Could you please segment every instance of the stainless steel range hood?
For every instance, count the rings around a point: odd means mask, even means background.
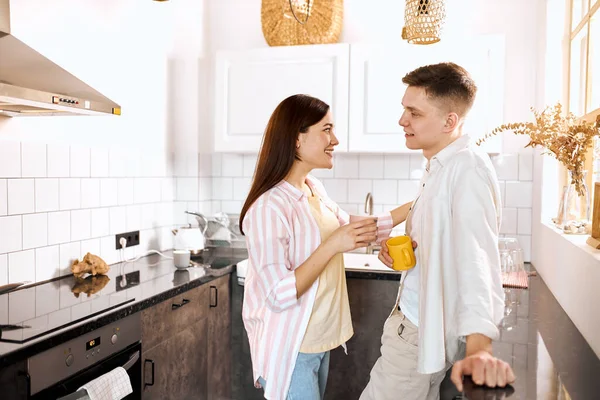
[[[11,34],[11,25],[10,0],[0,0],[0,115],[13,117],[17,116],[92,115],[121,114],[120,106],[92,88]]]

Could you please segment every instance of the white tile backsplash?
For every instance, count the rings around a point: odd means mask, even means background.
[[[46,145],[44,144],[33,142],[23,142],[21,145],[21,165],[22,177],[47,177],[47,152]]]
[[[65,275],[72,273],[70,267],[73,261],[80,259],[81,247],[81,242],[72,242],[59,245],[59,260],[60,276]]]
[[[35,186],[34,179],[8,179],[8,214],[11,215],[31,213],[35,212]]]
[[[126,205],[134,203],[134,179],[130,178],[119,178],[118,181],[118,205]]]
[[[71,241],[78,241],[91,238],[91,210],[87,209],[77,210],[71,211]]]
[[[0,141],[0,178],[14,178],[21,177],[21,145],[19,142],[7,141]]]
[[[213,183],[212,187],[213,199],[218,200],[233,200],[233,178],[218,177],[220,178],[215,177],[217,178],[213,178]]]
[[[533,181],[533,156],[526,154],[519,154],[519,174],[518,179],[521,181]]]
[[[139,230],[141,225],[141,206],[137,205],[131,205],[126,207],[127,225],[127,231]]]
[[[243,167],[243,176],[246,177],[252,177],[257,163],[258,158],[257,155],[249,154],[245,154],[244,156]]]
[[[96,178],[86,178],[81,180],[81,208],[95,208],[100,207],[100,180]]]
[[[348,180],[336,179],[325,179],[321,182],[326,186],[329,197],[333,200],[338,203],[346,203],[348,198]]]
[[[70,211],[62,211],[60,212],[48,213],[48,244],[51,245],[65,243],[70,241],[71,237],[71,215]]]
[[[398,184],[397,180],[388,180],[373,180],[373,198],[377,204],[396,205],[397,203]]]
[[[112,207],[109,209],[110,217],[109,215],[110,225],[110,234],[114,235],[128,231],[127,230],[127,218],[126,207]]]
[[[359,161],[357,155],[343,154],[336,154],[334,160],[334,166],[333,171],[335,178],[355,178],[359,176]]]
[[[178,200],[193,201],[197,201],[199,193],[198,191],[199,183],[198,178],[184,178],[180,177],[176,179],[176,197]]]
[[[8,201],[7,180],[5,179],[0,179],[0,216],[2,216],[7,215],[8,209]]]
[[[366,198],[366,194],[373,191],[373,181],[364,179],[359,179],[355,180],[348,181],[348,203],[364,203]]]
[[[381,155],[373,155],[370,154],[366,155],[359,155],[359,172],[358,177],[362,179],[380,179],[384,178],[384,157]]]
[[[33,282],[35,281],[35,250],[27,250],[25,251],[21,251],[8,254],[9,282],[22,282],[26,281]]]
[[[518,209],[518,222],[517,233],[521,235],[531,235],[532,231],[532,209],[528,208]]]
[[[401,155],[385,155],[384,162],[384,179],[408,179],[410,174],[410,160],[408,157]]]
[[[59,180],[59,206],[60,210],[68,210],[77,209],[81,208],[81,179],[77,178],[63,178]]]
[[[109,153],[108,149],[100,148],[92,148],[90,154],[90,177],[109,177]]]
[[[0,254],[0,285],[4,285],[8,283],[8,255],[6,254]]]
[[[70,177],[90,177],[90,170],[91,160],[90,162],[91,153],[90,148],[80,147],[70,147]]]
[[[420,180],[422,177],[426,167],[427,161],[423,155],[419,154],[409,154],[409,161],[410,169],[409,178],[415,180]]]
[[[239,154],[223,154],[222,158],[221,175],[225,177],[237,177],[243,175],[243,155]]]
[[[518,214],[518,210],[514,208],[504,208],[502,211],[502,220],[500,230],[500,234],[517,234]]]
[[[47,176],[49,177],[62,178],[70,176],[70,150],[69,146],[52,144],[47,145]]]
[[[59,180],[56,178],[49,178],[47,179],[35,179],[35,211],[40,212],[59,211]]]
[[[515,180],[519,179],[519,154],[502,154],[493,157],[492,160],[498,176],[498,180]]]
[[[91,237],[101,237],[109,235],[110,229],[110,225],[109,221],[110,215],[108,208],[100,208],[91,210]],[[147,222],[149,226],[145,227],[140,227],[140,229],[148,228],[152,226],[152,222],[154,219],[154,215],[149,218],[150,222]],[[152,203],[150,206],[154,206]]]
[[[48,217],[46,213],[40,213],[36,214],[28,214],[22,216],[23,232],[23,249],[29,249],[46,246],[48,243]]]
[[[336,153],[334,160],[334,168],[330,170],[325,169],[313,170],[312,174],[322,181],[330,197],[349,213],[363,212],[366,194],[372,192],[374,200],[374,213],[388,211],[399,205],[413,201],[418,191],[420,179],[424,171],[427,161],[421,154],[399,155],[365,154],[348,154]],[[222,210],[229,213],[239,213],[246,196],[249,187],[257,159],[257,155],[240,155],[218,154],[212,156],[212,178],[203,177],[199,178],[199,209],[209,215]],[[530,246],[531,238],[531,198],[532,184],[529,170],[533,163],[533,157],[529,154],[510,155],[503,155],[502,160],[495,158],[494,163],[497,169],[504,212],[502,234],[519,235],[523,247]],[[242,172],[239,171],[239,162],[242,156]],[[525,253],[530,255],[530,248],[526,248]],[[208,163],[205,157],[200,163]],[[179,211],[175,206],[174,211],[176,215]],[[181,218],[181,223],[185,223],[185,218]],[[399,229],[403,232],[404,228],[400,225]]]
[[[36,249],[36,263],[35,267],[36,281],[41,281],[54,278],[59,276],[59,248],[58,244],[53,246],[43,247]]]
[[[100,179],[100,206],[105,207],[118,205],[118,180],[111,178]]]
[[[251,177],[243,177],[241,178],[233,178],[233,199],[239,201],[244,201],[246,198],[249,192],[251,184]]]
[[[505,188],[506,193],[505,196],[506,197],[505,206],[507,207],[532,208],[532,191],[533,189],[532,182],[525,182],[507,181]]]
[[[0,254],[22,250],[22,218],[21,214],[16,216],[10,216],[0,217]]]

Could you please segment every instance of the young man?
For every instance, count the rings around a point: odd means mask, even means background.
[[[417,264],[407,275],[400,288],[394,309],[384,325],[380,357],[371,371],[370,381],[361,396],[360,400],[413,399],[438,399],[440,383],[453,363],[452,380],[461,392],[463,375],[471,375],[475,383],[492,387],[503,386],[514,381],[514,375],[509,365],[493,356],[491,342],[499,336],[498,326],[503,316],[504,303],[497,243],[501,209],[501,199],[496,175],[488,156],[473,147],[468,136],[462,133],[464,120],[474,101],[477,88],[467,71],[453,62],[423,66],[407,74],[402,81],[408,85],[402,101],[404,111],[399,123],[404,129],[408,149],[421,149],[428,162],[417,198],[413,203],[406,225],[406,232],[419,246],[415,249]],[[391,259],[384,242],[378,258],[391,268]]]

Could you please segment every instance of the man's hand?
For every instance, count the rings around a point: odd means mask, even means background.
[[[485,350],[481,350],[454,364],[451,375],[451,379],[459,391],[463,392],[463,383],[462,379],[464,375],[470,375],[474,383],[478,385],[484,385],[490,387],[503,387],[515,381],[515,376],[509,364],[495,357]]]
[[[389,268],[394,269],[392,268],[393,262],[393,260],[389,254],[389,251],[387,245],[387,240],[390,240],[388,239],[387,239],[381,242],[381,248],[379,252],[378,259],[385,265]],[[413,250],[417,248],[417,242],[413,241],[412,240],[412,244]]]

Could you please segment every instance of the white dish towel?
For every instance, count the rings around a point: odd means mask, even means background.
[[[125,369],[121,367],[118,367],[113,370],[93,380],[82,386],[79,390],[84,389],[87,391],[90,400],[118,400],[122,399],[133,392],[129,377]]]

